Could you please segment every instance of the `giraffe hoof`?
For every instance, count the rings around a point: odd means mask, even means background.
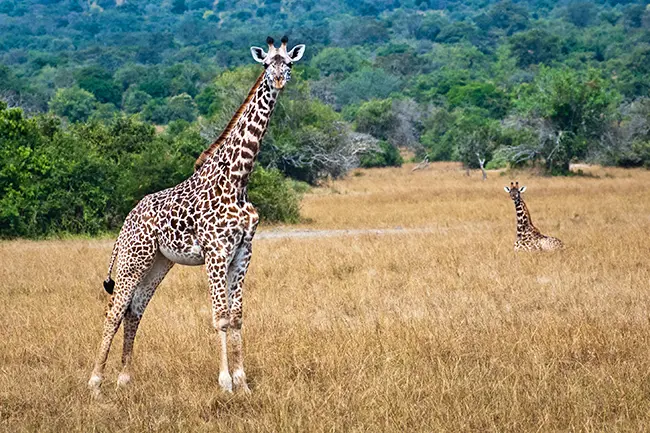
[[[91,395],[94,400],[101,400],[103,396],[101,391],[99,387],[91,389]]]
[[[232,393],[233,384],[232,379],[229,373],[227,372],[223,372],[219,374],[219,384],[221,388],[224,392],[231,393]]]
[[[130,374],[123,372],[119,374],[117,382],[117,387],[120,388],[126,387],[130,382],[131,380]]]
[[[93,375],[90,379],[88,383],[88,387],[90,390],[93,398],[98,400],[101,396],[101,391],[100,386],[102,381],[102,377],[101,376]]]
[[[102,377],[97,375],[92,375],[88,383],[88,387],[92,390],[97,389],[99,389],[102,382]]]
[[[251,394],[251,391],[247,384],[246,380],[246,376],[243,370],[236,370],[233,374],[233,381],[235,388],[236,388],[247,394]]]

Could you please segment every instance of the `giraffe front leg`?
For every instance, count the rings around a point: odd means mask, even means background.
[[[234,367],[233,374],[234,386],[247,393],[251,392],[246,380],[246,375],[244,370],[243,339],[242,333],[243,315],[243,287],[244,281],[250,262],[252,255],[252,243],[259,220],[258,214],[252,204],[248,203],[244,210],[248,216],[248,226],[244,233],[242,241],[234,256],[232,263],[230,264],[228,277],[229,287],[230,320]]]
[[[229,326],[227,290],[227,273],[228,265],[227,260],[229,255],[227,251],[222,250],[217,252],[213,252],[218,248],[213,247],[211,252],[206,255],[206,268],[209,280],[212,309],[212,316],[213,326],[219,335],[221,351],[220,356],[220,361],[219,384],[222,390],[226,392],[232,392],[232,379],[230,375],[228,367],[227,344],[227,331]]]
[[[247,393],[251,393],[246,381],[246,375],[244,370],[243,355],[242,319],[243,315],[243,284],[252,253],[252,235],[250,238],[244,239],[235,256],[229,270],[229,278],[230,288],[229,292],[230,316],[231,338],[234,365],[233,372],[233,379],[235,387]]]

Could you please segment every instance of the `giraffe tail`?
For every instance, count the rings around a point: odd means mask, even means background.
[[[119,237],[115,243],[112,251],[112,255],[109,264],[107,279],[103,282],[103,286],[106,292],[111,295],[113,294],[115,283],[111,276],[112,270],[119,250],[118,246],[119,242]]]

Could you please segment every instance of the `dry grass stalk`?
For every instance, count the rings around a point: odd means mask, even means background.
[[[527,200],[538,227],[563,239],[569,248],[554,254],[514,254],[515,215],[512,203],[502,189],[511,177],[467,178],[457,165],[433,164],[430,170],[411,173],[411,167],[363,171],[364,175],[337,182],[307,197],[303,213],[314,221],[301,228],[429,227],[428,232],[315,239],[269,239],[257,241],[246,288],[244,326],[248,371],[253,395],[226,396],[217,389],[218,349],[211,326],[206,278],[201,268],[176,267],[162,284],[145,315],[135,349],[134,382],[128,390],[114,390],[122,338],[117,338],[109,362],[104,400],[95,403],[85,388],[100,333],[105,299],[101,286],[112,242],[91,240],[0,243],[0,330],[0,429],[7,431],[559,431],[645,430],[650,421],[649,303],[650,171],[596,170],[601,178],[516,178],[528,185]]]

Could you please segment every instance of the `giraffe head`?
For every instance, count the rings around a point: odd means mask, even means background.
[[[302,58],[305,50],[305,45],[297,45],[287,53],[287,47],[288,37],[284,36],[281,40],[281,47],[275,48],[273,38],[267,36],[267,42],[269,50],[267,54],[261,47],[251,47],[251,52],[255,61],[262,63],[265,69],[265,78],[270,86],[277,89],[282,89],[291,78],[291,69],[293,64]]]
[[[505,191],[509,193],[510,197],[513,201],[517,201],[521,199],[520,194],[524,192],[526,190],[526,186],[519,187],[519,186],[518,182],[515,183],[511,182],[510,187],[506,186],[504,188]]]

